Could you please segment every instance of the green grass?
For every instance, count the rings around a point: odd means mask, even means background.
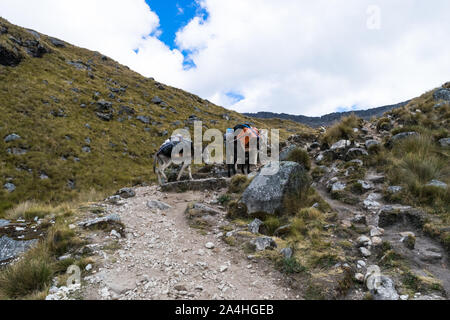
[[[321,138],[322,142],[330,146],[334,143],[338,141],[343,139],[348,140],[353,140],[356,135],[353,129],[355,128],[359,128],[361,124],[362,119],[358,118],[356,115],[352,114],[351,116],[345,117],[338,123],[329,128],[326,132]]]
[[[303,149],[297,148],[290,152],[289,156],[288,154],[287,161],[289,161],[296,162],[304,166],[305,169],[309,171],[311,168],[311,160],[307,151]]]

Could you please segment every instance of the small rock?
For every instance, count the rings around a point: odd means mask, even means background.
[[[439,142],[442,147],[450,147],[450,138],[442,138],[444,139],[440,139]]]
[[[208,249],[214,249],[215,248],[215,244],[211,242],[209,242],[205,244],[205,247]]]
[[[283,256],[285,259],[289,259],[292,258],[293,252],[293,250],[292,249],[288,247],[289,248],[283,248],[280,252]]]
[[[383,240],[379,237],[372,237],[371,242],[372,240],[372,245],[376,247],[376,246],[380,246],[383,242]]]
[[[352,223],[359,224],[366,224],[367,222],[366,216],[362,215],[357,215],[352,219]]]
[[[120,232],[119,234],[116,230],[112,230],[110,234],[111,236],[117,238],[117,239],[121,239],[121,237]]]
[[[387,192],[391,194],[396,194],[402,191],[403,189],[403,187],[399,186],[391,186],[387,188]]]
[[[4,141],[7,142],[5,143],[12,142],[18,140],[22,139],[21,138],[20,136],[14,133],[12,134],[11,134],[5,137]]]
[[[93,268],[92,264],[88,264],[85,268],[85,270],[89,272],[89,271],[93,269]]]
[[[347,161],[351,160],[364,156],[368,156],[368,152],[364,149],[360,148],[352,148],[347,152],[346,157]]]
[[[366,265],[365,261],[361,260],[360,260],[358,261],[357,262],[357,267],[358,269],[362,269],[366,267]]]
[[[355,280],[361,283],[365,282],[364,281],[364,275],[360,273],[356,273],[355,276]]]
[[[172,208],[171,206],[163,202],[162,202],[155,200],[151,200],[147,202],[147,207],[153,210],[159,209],[159,210],[163,211],[168,210]]]
[[[227,271],[228,270],[228,266],[224,266],[226,265],[222,266],[221,266],[219,270],[222,274],[223,273]]]
[[[345,190],[346,186],[346,184],[342,182],[337,182],[332,185],[331,190],[333,192],[337,192]]]
[[[122,188],[124,189],[120,189],[116,194],[125,199],[132,198],[136,196],[136,194],[134,190],[130,188]]]
[[[442,260],[443,257],[441,253],[437,252],[438,250],[431,248],[432,249],[422,250],[419,252],[419,256],[420,260],[425,261],[423,262],[435,263],[441,260]]]
[[[426,185],[426,186],[430,186],[439,188],[443,189],[447,189],[447,184],[441,181],[436,180],[432,180],[431,182]]]
[[[365,247],[361,247],[360,250],[361,254],[365,257],[366,257],[366,258],[371,256],[372,255],[371,251],[370,251],[366,248]]]
[[[366,148],[369,149],[374,146],[380,145],[380,142],[376,140],[367,140],[365,143]]]
[[[4,189],[5,189],[10,193],[14,192],[16,190],[16,186],[12,183],[7,183],[5,184],[4,185]]]
[[[257,251],[263,251],[269,248],[275,248],[277,247],[276,243],[272,238],[268,237],[261,237],[251,241],[252,244],[255,245]]]
[[[373,237],[378,237],[383,235],[384,234],[384,230],[380,228],[374,227],[372,227],[370,231],[370,236]]]
[[[254,234],[258,234],[259,232],[260,226],[264,223],[261,220],[257,219],[253,220],[248,226],[250,232]]]
[[[359,247],[367,247],[372,245],[371,239],[369,237],[362,235],[364,236],[360,236],[357,240],[357,243]]]

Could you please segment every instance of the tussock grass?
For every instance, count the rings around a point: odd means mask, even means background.
[[[307,151],[303,149],[299,148],[295,149],[288,155],[287,160],[288,161],[296,162],[304,166],[305,169],[309,171],[311,168],[311,160]]]
[[[322,138],[322,142],[330,146],[334,143],[342,139],[349,140],[353,140],[356,135],[353,129],[355,128],[359,128],[362,120],[353,113],[351,116],[345,117],[338,123],[329,128]]]
[[[240,194],[244,192],[246,188],[250,185],[251,181],[251,180],[246,177],[248,176],[242,175],[235,175],[231,180],[228,191],[230,193]]]

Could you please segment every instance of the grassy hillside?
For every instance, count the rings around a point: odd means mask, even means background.
[[[77,196],[79,192],[93,189],[108,192],[127,185],[133,185],[154,180],[152,169],[152,156],[161,143],[177,128],[192,127],[194,116],[204,121],[205,127],[223,129],[241,122],[253,121],[259,128],[267,128],[273,125],[282,129],[283,138],[294,133],[313,132],[304,126],[288,121],[256,121],[220,107],[187,92],[161,84],[154,80],[146,78],[99,53],[76,47],[62,41],[15,26],[0,17],[0,217],[6,209],[19,202],[32,199],[44,201],[64,201]],[[7,191],[3,186],[9,183],[17,188],[12,192]]]

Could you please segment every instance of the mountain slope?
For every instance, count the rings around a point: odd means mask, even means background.
[[[381,117],[384,113],[407,105],[410,102],[408,101],[397,104],[386,106],[365,110],[353,111],[349,112],[335,113],[328,114],[320,117],[310,117],[299,115],[294,115],[282,113],[283,114],[268,112],[248,113],[244,113],[244,115],[254,118],[263,119],[268,119],[277,118],[281,119],[294,121],[300,123],[313,127],[329,126],[336,122],[340,121],[344,117],[354,114],[359,117],[365,120],[369,120],[373,117]]]
[[[263,128],[271,128],[271,122],[253,120],[215,105],[192,94],[162,84],[152,79],[146,78],[99,53],[76,47],[57,39],[15,26],[0,18],[0,193],[0,213],[15,203],[30,199],[60,201],[73,198],[81,191],[96,190],[108,192],[124,186],[143,183],[154,179],[152,171],[152,156],[161,143],[176,129],[187,127],[192,128],[193,119],[202,119],[205,127],[223,130],[238,123],[253,121],[256,126]],[[281,136],[287,137],[288,132],[312,132],[312,130],[292,122],[283,121]]]

